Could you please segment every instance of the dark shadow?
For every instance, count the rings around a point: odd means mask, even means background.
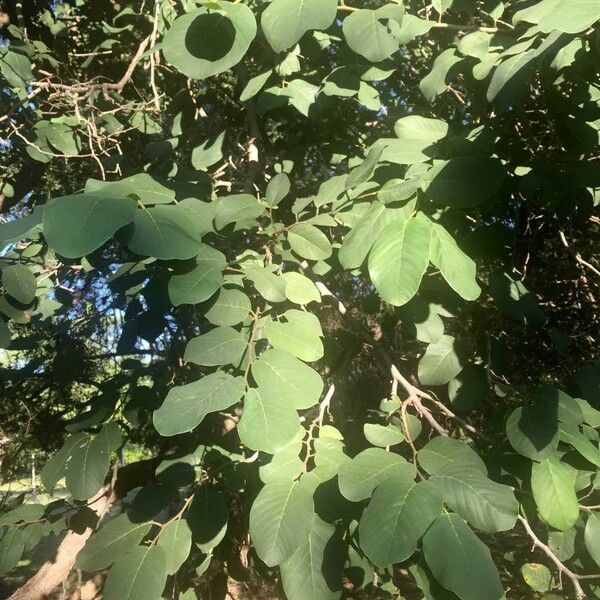
[[[531,443],[537,451],[543,450],[553,443],[558,434],[558,409],[559,391],[551,388],[543,388],[535,397],[535,401],[533,405],[523,406],[521,417],[518,423],[519,430]]]
[[[128,512],[131,522],[143,522],[151,520],[160,512],[165,509],[177,498],[178,494],[176,490],[168,486],[158,483],[153,483],[143,487],[137,494],[134,499]]]
[[[186,33],[185,42],[186,49],[196,58],[212,62],[218,61],[226,56],[231,50],[235,41],[236,34],[236,30],[230,19],[224,15],[219,13],[207,13],[198,16],[190,25]]]
[[[535,297],[521,282],[514,280],[506,273],[495,273],[490,277],[489,290],[497,305],[500,310],[525,325],[539,327],[544,325],[547,321],[547,317],[539,307]]]
[[[223,494],[208,485],[204,485],[201,489],[194,494],[194,498],[191,504],[186,517],[187,522],[191,530],[193,540],[198,544],[208,544],[213,542],[222,534],[223,530],[227,525],[229,517],[228,505]]]
[[[90,507],[84,506],[78,510],[69,520],[69,528],[78,534],[83,534],[87,528],[95,529],[98,522],[98,515]]]
[[[353,503],[340,494],[337,475],[335,477],[319,485],[316,489],[313,496],[316,514],[322,519],[327,522],[331,522],[339,520],[349,521],[360,518],[362,503]]]
[[[328,587],[331,592],[335,592],[340,590],[340,584],[342,579],[342,575],[344,558],[344,545],[342,537],[342,531],[337,530],[328,541],[325,546],[323,555],[322,574]]]

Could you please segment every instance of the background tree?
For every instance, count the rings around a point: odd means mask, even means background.
[[[2,5],[0,232],[2,282],[0,339],[3,381],[1,468],[6,487],[24,470],[32,448],[48,457],[40,477],[48,494],[63,480],[69,495],[44,503],[6,492],[0,514],[0,572],[9,572],[52,533],[60,542],[55,553],[10,598],[44,598],[77,569],[95,582],[106,600],[203,597],[244,581],[254,598],[264,591],[290,600],[377,597],[479,600],[537,597],[548,592],[563,598],[600,597],[600,448],[600,365],[597,361],[600,89],[598,85],[600,1],[596,0],[453,0],[338,3],[334,0],[148,1],[79,0]],[[146,455],[124,466],[122,456],[134,444]]]

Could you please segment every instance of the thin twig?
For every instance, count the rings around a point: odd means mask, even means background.
[[[527,519],[520,515],[519,514],[518,519],[524,527],[533,544],[544,552],[556,566],[560,573],[564,574],[570,579],[575,590],[577,600],[584,600],[586,595],[581,586],[579,580],[586,576],[580,576],[573,572],[561,562],[559,558],[554,554],[550,548],[539,539],[531,527]]]

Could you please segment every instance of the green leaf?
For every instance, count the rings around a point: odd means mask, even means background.
[[[585,527],[584,536],[585,546],[593,560],[600,566],[600,515],[597,513],[590,513]]]
[[[337,600],[341,594],[341,575],[339,561],[332,544],[335,533],[335,528],[315,515],[307,540],[280,567],[283,588],[288,600]]]
[[[383,152],[381,158],[382,161],[405,165],[410,165],[427,162],[433,157],[437,155],[436,147],[428,141],[391,138],[380,138],[373,144],[372,148],[383,147]],[[418,185],[416,189],[422,186]]]
[[[432,240],[430,260],[440,271],[444,278],[453,290],[466,300],[473,301],[479,297],[481,290],[476,280],[476,266],[473,260],[461,250],[455,240],[442,225],[431,222]]]
[[[222,132],[211,145],[210,140],[206,140],[203,144],[194,148],[191,155],[191,162],[194,169],[206,171],[213,165],[223,158],[222,148],[225,135],[225,132]]]
[[[338,256],[341,265],[348,270],[360,267],[364,261],[386,225],[392,222],[402,218],[403,214],[401,210],[388,208],[381,202],[374,202],[370,208],[351,231],[345,236],[341,247],[339,251]]]
[[[242,377],[235,377],[225,372],[218,372],[207,375],[195,382],[171,389],[161,407],[153,413],[153,422],[160,435],[167,437],[191,431],[200,424],[207,414],[229,408],[240,400],[244,392],[244,383]]]
[[[248,6],[240,3],[233,3],[222,0],[217,4],[218,8],[205,6],[181,16],[175,20],[164,36],[162,48],[166,61],[191,79],[203,79],[228,70],[242,60],[257,32],[257,24],[253,13]]]
[[[321,297],[319,291],[314,283],[304,275],[296,272],[289,272],[281,275],[285,282],[285,292],[287,299],[296,304],[305,305],[311,302],[321,302]]]
[[[505,110],[520,104],[523,96],[527,91],[530,80],[535,70],[535,60],[537,56],[537,50],[529,50],[528,52],[516,54],[503,61],[494,71],[486,94],[488,102],[492,103],[498,110]]]
[[[300,428],[300,422],[294,405],[274,398],[272,394],[264,396],[261,389],[253,389],[248,390],[244,400],[244,410],[238,425],[238,432],[241,442],[252,450],[265,452],[269,454],[274,454],[282,450],[294,439]]]
[[[379,62],[388,58],[399,49],[399,42],[402,20],[404,13],[404,7],[399,4],[388,4],[375,10],[363,9],[351,12],[343,21],[343,32],[345,40],[353,51],[373,62]]]
[[[482,531],[490,533],[510,530],[515,526],[519,509],[519,505],[510,487],[495,482],[489,479],[478,470],[470,469],[459,463],[455,463],[445,467],[436,473],[431,480],[436,484],[443,494],[445,504],[452,510],[468,521],[470,525]]]
[[[163,185],[157,180],[147,173],[140,173],[115,181],[109,181],[90,179],[86,180],[85,191],[88,194],[92,194],[101,195],[105,193],[113,197],[124,196],[131,196],[136,198],[145,206],[159,204],[169,204],[175,201],[176,192]]]
[[[29,269],[23,265],[15,264],[17,265],[9,265],[2,268],[2,285],[7,293],[20,303],[26,305],[31,303],[35,297],[37,286],[35,275]]]
[[[437,488],[429,480],[417,483],[403,479],[391,478],[378,485],[360,520],[359,526],[360,546],[371,562],[380,567],[385,567],[408,559],[415,551],[419,542],[429,527],[442,512],[443,506],[443,499]]]
[[[0,574],[11,571],[18,563],[25,549],[26,537],[26,533],[24,529],[15,527],[10,527],[0,539]]]
[[[126,514],[121,514],[101,527],[96,533],[89,538],[85,545],[78,553],[76,559],[76,567],[83,571],[92,572],[107,568],[120,556],[125,554],[137,546],[150,531],[152,524],[147,522],[137,523],[132,522]]]
[[[501,162],[497,159],[481,156],[465,156],[451,159],[447,161],[435,161],[433,167],[423,175],[423,190],[431,200],[439,206],[462,207],[470,207],[478,205],[488,200],[496,195],[505,180],[505,171]]]
[[[577,427],[561,423],[559,426],[560,441],[569,444],[587,460],[591,463],[600,468],[600,449],[582,434]]]
[[[37,226],[42,222],[44,207],[38,205],[33,212],[22,217],[9,222],[0,224],[0,249],[8,243],[15,241],[20,241],[37,230]]]
[[[443,335],[434,343],[429,345],[426,351],[419,362],[418,369],[418,376],[421,384],[429,386],[442,385],[446,384],[460,373],[463,367],[460,354],[460,347],[455,338],[448,335]]]
[[[559,433],[555,410],[553,415],[543,403],[537,403],[531,406],[519,407],[512,412],[506,423],[506,433],[511,446],[520,454],[533,460],[541,461],[547,458],[557,449],[559,441]]]
[[[297,43],[307,31],[315,29],[322,30],[327,29],[333,22],[336,16],[337,0],[304,0],[300,2],[293,0],[273,0],[262,14],[261,25],[266,38],[274,51],[278,53],[291,47]]]
[[[313,225],[301,223],[291,227],[288,232],[288,240],[292,250],[302,257],[311,260],[323,260],[328,258],[332,254],[331,244],[325,235]]]
[[[103,590],[103,599],[110,600],[161,600],[167,577],[167,558],[163,549],[156,545],[138,547],[123,555],[119,556],[108,573]]]
[[[423,538],[423,551],[426,562],[435,577],[442,586],[452,591],[462,600],[500,600],[504,595],[498,572],[493,562],[488,547],[480,541],[464,521],[458,515],[447,513],[438,517]]]
[[[448,124],[442,120],[423,117],[416,115],[409,115],[396,121],[394,127],[394,131],[397,137],[401,139],[415,140],[422,140],[433,144],[447,136],[448,132]]]
[[[66,474],[66,464],[72,450],[81,444],[85,439],[85,435],[81,433],[77,433],[67,437],[61,448],[47,461],[40,474],[41,480],[47,492],[52,492],[57,482]]]
[[[87,194],[81,194],[56,198],[46,205],[43,215],[43,229],[46,240],[51,248],[61,255],[67,258],[78,258],[89,254],[100,247],[114,235],[118,230],[131,222],[135,215],[136,201],[130,198],[117,198]]]
[[[435,25],[435,21],[431,21],[419,18],[413,15],[405,14],[403,18],[399,38],[399,44],[406,44],[418,37],[430,31]]]
[[[279,173],[272,178],[267,185],[265,197],[267,204],[271,207],[275,207],[289,194],[291,186],[289,178],[286,173]]]
[[[45,511],[45,507],[40,504],[35,504],[25,503],[27,504],[22,504],[0,515],[0,527],[8,525],[13,525],[19,523],[32,523],[39,520],[43,515]]]
[[[521,566],[521,571],[523,578],[527,585],[537,592],[542,593],[549,591],[552,583],[552,575],[549,569],[544,565],[536,563],[527,563]]]
[[[310,532],[313,520],[314,510],[312,495],[303,487],[299,483],[282,479],[277,479],[264,486],[256,498],[250,511],[249,531],[258,556],[270,567],[278,565],[290,558],[298,548],[304,544]]]
[[[531,487],[538,510],[543,519],[551,526],[561,531],[565,531],[573,527],[579,516],[579,505],[575,490],[575,475],[568,467],[561,463],[557,457],[553,455],[540,462],[532,463]]]
[[[191,550],[192,534],[190,529],[186,521],[182,519],[177,519],[169,523],[161,530],[157,545],[164,550],[166,558],[167,575],[172,575],[176,573],[189,555]]]
[[[389,424],[385,426],[379,424],[365,423],[363,427],[363,431],[366,439],[374,446],[383,447],[392,446],[401,443],[405,439],[401,429],[393,424]]]
[[[374,286],[385,301],[395,306],[402,306],[412,299],[419,289],[421,281],[429,263],[430,241],[430,228],[426,218],[420,212],[416,217],[405,220],[399,220],[388,224],[382,231],[369,255],[368,266],[370,276]]]
[[[29,82],[33,77],[30,60],[26,55],[20,52],[10,49],[0,57],[0,71],[10,86],[14,88],[25,88]]]
[[[245,268],[246,277],[253,283],[256,290],[264,299],[271,303],[282,302],[286,300],[285,289],[285,281],[282,277],[278,276],[266,268],[254,266],[250,266]]]
[[[236,330],[231,327],[218,327],[205,334],[195,337],[187,344],[184,356],[185,361],[204,366],[217,366],[233,364],[237,365],[246,349],[247,343],[246,337]]]
[[[301,442],[296,439],[287,446],[272,457],[270,462],[259,467],[259,475],[262,482],[266,484],[276,479],[282,478],[290,480],[294,480],[304,471],[304,463],[299,457],[302,446]]]
[[[438,473],[449,465],[454,465],[461,466],[466,470],[475,470],[487,476],[487,470],[485,464],[476,452],[466,443],[449,437],[438,436],[433,438],[422,448],[418,451],[417,455],[418,461],[421,466],[428,474],[433,475]]]
[[[45,128],[44,131],[48,142],[59,152],[67,156],[75,156],[81,151],[81,144],[78,135],[74,132],[72,128],[64,124],[58,123],[53,123]]]
[[[560,0],[553,9],[548,11],[539,22],[539,27],[542,32],[549,33],[556,30],[572,34],[580,33],[592,26],[600,19],[600,0]]]
[[[240,102],[246,102],[252,98],[259,93],[266,83],[270,76],[273,70],[269,70],[256,76],[249,80],[245,87],[240,96]]]
[[[86,500],[91,498],[102,488],[110,467],[110,453],[107,449],[104,438],[99,436],[86,440],[72,449],[66,465],[66,486],[75,500]]]
[[[428,102],[433,102],[437,96],[446,91],[448,82],[454,71],[454,67],[463,61],[461,57],[457,55],[454,48],[448,48],[438,55],[434,61],[431,72],[421,80],[420,85],[421,92]]]
[[[290,104],[296,108],[300,113],[309,118],[317,97],[319,87],[304,80],[298,78],[289,82],[287,86],[283,90],[283,94],[290,99]]]
[[[350,172],[346,180],[345,185],[345,189],[351,189],[360,185],[370,180],[380,159],[384,149],[385,148],[381,147],[372,147],[369,151],[364,161]]]
[[[0,315],[0,348],[8,349],[11,343],[11,333],[9,328],[4,320]]]
[[[133,222],[133,227],[127,245],[131,251],[144,256],[150,256],[164,260],[178,259],[183,260],[191,258],[200,252],[201,245],[201,238],[204,231],[198,221],[190,218],[190,214],[186,207],[179,205],[162,205],[136,210]]]
[[[250,312],[251,308],[250,300],[245,293],[237,289],[228,289],[222,288],[216,300],[205,314],[205,316],[210,323],[219,326],[231,326],[236,325],[244,321]]]
[[[188,272],[172,276],[169,281],[168,288],[169,297],[174,306],[178,306],[182,304],[197,304],[208,300],[221,286],[223,282],[223,270],[227,263],[225,256],[220,252],[205,244],[201,244],[195,260],[196,266]]]
[[[368,448],[349,461],[343,463],[339,469],[338,478],[339,487],[343,496],[353,502],[357,502],[369,498],[376,487],[384,481],[393,477],[409,481],[413,481],[416,474],[415,467],[401,456],[379,448]]]
[[[319,374],[313,369],[287,352],[276,349],[269,349],[252,363],[252,375],[261,391],[261,395],[266,399],[291,405],[300,410],[310,408],[319,402],[323,389],[323,382]]]
[[[292,309],[283,314],[288,322],[268,321],[263,328],[263,332],[273,347],[288,352],[306,362],[312,362],[320,359],[324,352],[321,339],[322,333],[318,319],[311,313],[304,313],[298,310]]]
[[[264,207],[260,205],[255,197],[249,194],[238,194],[220,198],[218,201],[215,214],[215,227],[220,230],[229,225],[235,223],[235,230],[244,229],[255,223],[255,219],[264,213]]]
[[[228,529],[229,509],[224,495],[209,485],[203,485],[195,494],[186,518],[192,533],[192,538],[197,547],[204,553],[209,554],[223,539]]]

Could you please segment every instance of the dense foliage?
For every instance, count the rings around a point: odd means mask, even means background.
[[[6,493],[0,506],[0,574],[9,572],[49,534],[63,536],[56,556],[10,597],[42,599],[78,568],[86,579],[99,572],[104,600],[210,597],[235,580],[290,600],[378,597],[479,600],[600,597],[600,365],[598,353],[600,154],[600,0],[357,0],[350,5],[334,0],[72,0],[63,3],[35,0],[0,11],[0,214],[0,364],[3,381],[0,433],[2,478],[10,483],[33,449],[48,456],[40,476],[46,493],[63,484],[69,494],[45,505]],[[123,466],[123,452],[135,444],[150,455]]]

